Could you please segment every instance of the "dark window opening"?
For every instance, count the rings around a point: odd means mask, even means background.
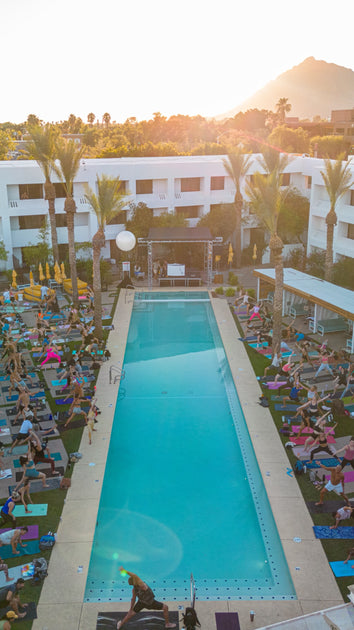
[[[27,216],[20,216],[19,219],[19,229],[39,229],[45,226],[46,216],[47,215],[31,215]]]
[[[66,193],[65,188],[63,183],[59,182],[60,183],[54,183],[56,198],[66,198]]]
[[[353,206],[354,206],[354,190],[351,190],[350,193],[350,205]]]
[[[127,212],[126,210],[122,210],[115,214],[113,218],[109,221],[108,220],[107,225],[114,225],[121,224],[125,224],[127,219]]]
[[[136,180],[136,194],[152,194],[153,190],[153,180]]]
[[[348,224],[347,238],[354,240],[354,224]]]
[[[213,190],[224,190],[224,182],[225,180],[224,176],[212,176],[211,179],[210,189]]]
[[[32,199],[42,199],[44,195],[43,194],[43,184],[19,184],[19,194],[21,200]]]
[[[281,186],[289,186],[290,184],[290,173],[282,173],[281,178]]]
[[[310,189],[312,185],[312,176],[307,176],[306,179],[306,185],[307,189]]]
[[[67,227],[67,215],[65,214],[57,214],[55,215],[56,227],[58,228],[63,227]]]
[[[196,177],[192,177],[190,178],[182,178],[181,181],[181,192],[199,192],[200,190],[200,179],[202,178]]]

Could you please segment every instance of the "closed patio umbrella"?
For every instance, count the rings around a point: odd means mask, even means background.
[[[30,283],[30,287],[33,287],[34,286],[34,282],[33,273],[31,270],[29,274]]]
[[[51,278],[49,266],[48,261],[46,264],[46,279],[50,279]]]
[[[17,274],[15,270],[13,270],[12,273],[12,287],[15,289],[17,289],[17,282],[16,280]]]
[[[231,242],[229,245],[228,256],[228,263],[230,266],[233,260],[234,253],[233,250]]]
[[[41,263],[39,263],[39,278],[40,282],[42,282],[46,279],[45,278],[43,271],[43,268]]]
[[[60,266],[61,268],[61,276],[63,280],[66,279],[65,269],[64,262],[62,262]]]

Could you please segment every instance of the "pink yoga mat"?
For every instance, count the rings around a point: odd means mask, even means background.
[[[280,381],[276,382],[270,382],[266,383],[268,389],[275,390],[280,388],[281,386],[286,384],[286,382],[283,382]]]
[[[293,442],[297,445],[303,445],[309,436],[301,436],[298,438],[292,437],[290,436],[289,440]],[[335,443],[335,438],[330,436],[327,439],[328,443]],[[319,444],[314,445],[317,447],[318,445]]]
[[[354,480],[354,470],[352,470],[348,472],[344,472],[344,482],[353,482]],[[326,479],[330,480],[330,475],[325,475]]]
[[[313,433],[313,429],[310,427],[305,427],[305,429],[303,429],[302,433],[306,433],[310,434]],[[334,429],[330,427],[326,427],[325,429],[325,433],[328,435],[329,434],[334,434]],[[299,430],[300,429],[300,425],[292,425],[292,430],[295,432]]]
[[[28,532],[23,536],[20,538],[23,540],[37,539],[39,535],[39,530],[38,525],[29,525],[28,528]],[[0,529],[0,534],[4,533],[11,530],[11,528],[7,528],[3,529]],[[16,529],[20,529],[19,525]]]

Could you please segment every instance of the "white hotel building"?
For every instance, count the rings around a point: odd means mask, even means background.
[[[184,214],[188,219],[189,226],[194,227],[200,218],[209,212],[213,204],[232,203],[234,196],[234,185],[224,169],[222,156],[176,157],[105,159],[83,159],[74,184],[74,196],[77,207],[75,222],[75,239],[77,243],[90,241],[97,230],[97,223],[95,215],[85,200],[85,184],[95,190],[96,175],[120,176],[127,194],[127,208],[125,215],[129,212],[128,204],[143,202],[153,210],[155,216],[165,212]],[[43,188],[44,178],[36,161],[2,161],[0,165],[0,237],[4,242],[9,254],[7,264],[3,263],[3,269],[21,265],[23,248],[37,243],[39,229],[43,224],[47,209]],[[306,157],[295,157],[288,167],[283,182],[297,188],[310,199],[310,216],[308,230],[308,251],[326,248],[326,227],[325,218],[329,208],[329,202],[320,171],[323,167],[323,160]],[[340,201],[336,209],[338,220],[334,235],[334,255],[336,260],[343,256],[354,258],[354,183],[352,189]],[[59,246],[67,245],[66,216],[64,210],[64,192],[61,184],[53,177],[56,187],[56,217]],[[125,228],[121,216],[120,223],[108,225],[105,230],[106,244],[101,255],[106,258],[114,258],[117,252],[115,241],[117,233]],[[258,227],[257,218],[245,210],[246,219],[242,228],[242,246],[246,248],[252,241],[252,231]],[[259,169],[256,154],[247,177]],[[354,162],[352,169],[354,179]]]

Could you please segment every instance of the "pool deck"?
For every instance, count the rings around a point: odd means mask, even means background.
[[[261,390],[248,359],[244,344],[238,340],[239,336],[226,299],[211,298],[212,304],[252,441],[298,598],[290,601],[197,601],[196,608],[203,630],[215,630],[215,612],[238,612],[242,630],[248,630],[341,604],[343,600],[319,540],[314,537],[311,519],[296,480],[287,474],[289,463],[269,410],[257,405]],[[92,445],[88,444],[88,431],[84,431],[80,447],[83,458],[75,465],[71,487],[68,491],[49,567],[49,574],[44,583],[38,607],[38,619],[33,622],[33,630],[96,630],[97,612],[102,611],[128,611],[128,603],[83,603],[86,582],[104,473],[116,403],[118,384],[109,385],[109,368],[113,365],[122,366],[134,297],[134,291],[122,289],[113,321],[115,329],[110,332],[108,344],[112,359],[102,365],[97,383],[97,403],[101,410]],[[171,610],[178,610],[178,605],[189,605],[184,602],[167,602]],[[255,610],[255,620],[250,622],[249,610]],[[294,542],[294,538],[300,538],[302,542]]]

